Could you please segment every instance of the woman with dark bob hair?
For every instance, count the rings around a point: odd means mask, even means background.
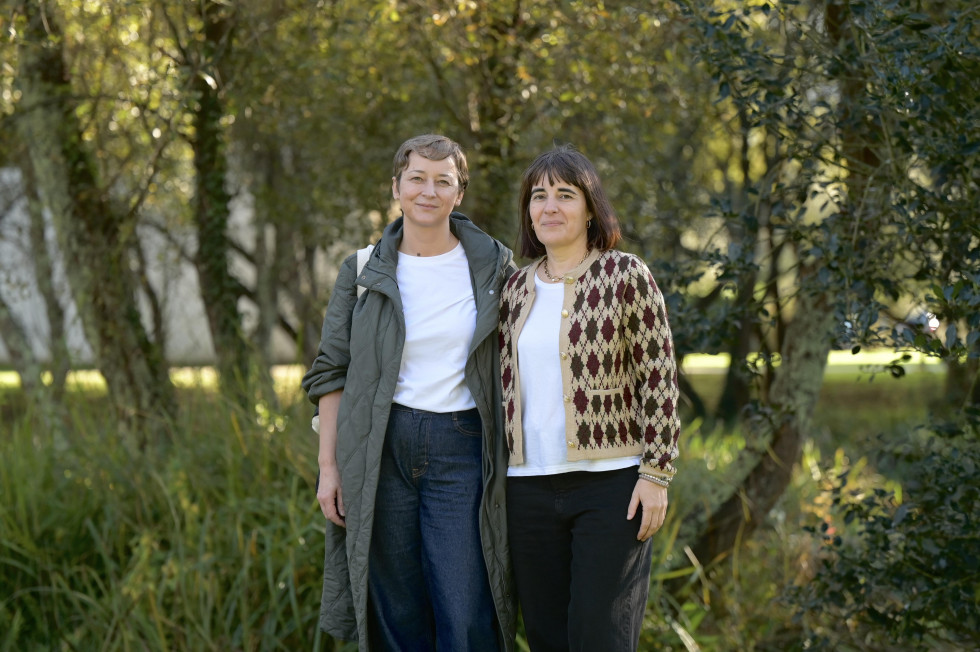
[[[652,536],[665,521],[668,488],[675,472],[678,433],[676,367],[664,300],[646,264],[636,256],[613,249],[621,237],[618,223],[593,164],[577,150],[565,145],[540,155],[523,173],[520,191],[520,254],[535,260],[510,277],[501,295],[500,335],[504,420],[509,456],[507,487],[508,536],[518,595],[530,650],[636,650],[648,595]]]

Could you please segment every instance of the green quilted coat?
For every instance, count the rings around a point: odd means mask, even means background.
[[[358,276],[354,254],[343,262],[326,312],[318,355],[301,384],[315,405],[321,396],[339,389],[344,389],[338,417],[337,460],[341,475],[347,527],[343,529],[326,520],[326,546],[319,626],[337,639],[359,642],[359,649],[367,651],[367,567],[380,462],[385,431],[400,366],[405,334],[401,300],[396,281],[397,248],[402,238],[402,218],[390,223]],[[477,312],[476,328],[465,367],[465,379],[482,417],[484,446],[484,492],[479,515],[482,545],[501,630],[503,649],[512,650],[516,625],[516,608],[508,549],[505,510],[507,455],[502,429],[498,339],[498,302],[501,286],[515,270],[511,251],[476,227],[467,217],[455,211],[450,217],[450,227],[463,246],[469,263]],[[359,297],[357,285],[367,289]]]

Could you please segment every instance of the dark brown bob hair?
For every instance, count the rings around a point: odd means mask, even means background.
[[[522,174],[519,198],[519,210],[520,218],[518,247],[520,255],[526,258],[536,258],[545,254],[545,247],[537,238],[531,226],[529,204],[533,188],[546,178],[552,184],[562,181],[575,186],[583,191],[591,221],[587,231],[588,244],[590,248],[605,251],[614,248],[621,238],[620,226],[602,186],[597,171],[589,159],[570,145],[561,145],[538,156]]]
[[[393,164],[393,175],[396,181],[400,181],[401,175],[408,166],[410,155],[413,151],[425,159],[436,161],[451,158],[456,167],[459,179],[460,191],[465,191],[468,185],[469,175],[467,161],[460,145],[449,138],[438,134],[425,134],[411,138],[403,143],[395,154]]]

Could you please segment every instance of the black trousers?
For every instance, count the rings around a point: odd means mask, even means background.
[[[530,651],[535,652],[577,650],[593,652],[633,652],[637,647],[648,595],[651,566],[651,539],[640,543],[636,538],[641,518],[639,511],[630,522],[625,518],[637,476],[636,466],[620,470],[601,472],[575,472],[552,475],[508,478],[507,499],[509,541],[518,594]]]

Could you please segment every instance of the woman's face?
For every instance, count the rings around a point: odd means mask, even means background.
[[[548,251],[557,248],[573,248],[586,247],[588,240],[587,232],[588,210],[583,190],[558,178],[553,185],[546,176],[541,179],[533,186],[529,202],[529,212],[535,235]]]
[[[393,178],[392,185],[393,197],[398,200],[404,215],[406,226],[426,228],[443,225],[455,207],[459,205],[463,197],[455,164],[450,157],[436,161],[427,159],[411,151],[408,165],[399,178]]]

